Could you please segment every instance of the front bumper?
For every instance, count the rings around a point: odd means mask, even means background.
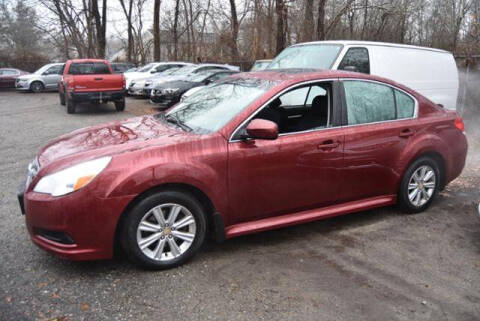
[[[180,101],[181,96],[177,95],[172,95],[158,94],[152,93],[150,96],[150,102],[158,105],[159,107],[168,108],[174,105]]]
[[[79,103],[83,102],[102,101],[104,102],[111,101],[118,101],[123,99],[125,95],[125,91],[100,91],[98,92],[71,92],[70,95],[72,100]]]
[[[100,198],[94,195],[89,187],[85,187],[84,189],[59,197],[29,191],[23,195],[26,223],[31,239],[37,246],[55,255],[72,260],[86,260],[107,259],[113,256],[115,233],[119,217],[127,205],[133,198],[133,196],[106,198]]]
[[[16,90],[23,91],[28,91],[30,88],[30,83],[28,81],[22,82],[16,81],[15,86]]]
[[[128,90],[128,94],[134,96],[143,96],[145,95],[143,87],[129,87]]]

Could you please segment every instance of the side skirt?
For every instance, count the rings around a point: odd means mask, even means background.
[[[243,235],[285,227],[333,217],[346,214],[395,204],[396,202],[396,195],[387,195],[385,196],[375,197],[326,207],[289,214],[247,222],[235,224],[230,226],[225,229],[225,238],[227,239]]]

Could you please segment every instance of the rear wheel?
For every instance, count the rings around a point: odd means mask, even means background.
[[[60,104],[63,106],[65,106],[66,102],[65,101],[65,94],[60,92],[59,91]]]
[[[35,93],[38,93],[43,91],[44,90],[44,86],[41,82],[37,81],[36,81],[30,84],[30,90]]]
[[[183,264],[195,254],[203,243],[206,232],[206,221],[203,208],[196,199],[188,194],[176,191],[164,191],[149,196],[140,201],[127,215],[121,229],[121,245],[128,257],[135,263],[147,268],[158,269],[167,269]]]
[[[432,159],[428,157],[421,157],[412,163],[408,168],[403,177],[398,196],[399,207],[407,213],[416,213],[421,212],[428,208],[435,197],[437,193],[440,181],[440,172],[437,163]]]
[[[67,113],[70,114],[74,114],[75,112],[76,107],[75,102],[67,97],[65,100],[66,101]]]
[[[125,107],[125,98],[122,98],[122,100],[116,101],[114,101],[115,107],[117,111],[124,111]]]

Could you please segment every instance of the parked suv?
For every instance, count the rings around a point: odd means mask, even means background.
[[[125,107],[125,77],[121,74],[114,74],[109,62],[105,60],[93,59],[79,59],[75,60],[70,60],[66,63],[60,85],[59,93],[61,105],[66,105],[68,114],[75,114],[76,104],[81,102],[102,103],[113,101],[117,111],[123,111]]]
[[[59,83],[62,76],[63,71],[65,64],[63,63],[53,63],[45,65],[33,73],[27,75],[23,75],[17,78],[16,83],[16,89],[20,91],[31,91],[35,93],[50,90],[58,90]]]

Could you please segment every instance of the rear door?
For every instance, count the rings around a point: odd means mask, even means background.
[[[398,180],[401,174],[397,170],[398,159],[407,145],[418,129],[416,118],[417,103],[414,97],[398,89],[382,83],[360,80],[343,80],[344,96],[344,110],[343,117],[345,140],[344,146],[345,182],[342,192],[343,201],[355,200],[383,195],[391,195],[396,194]]]

